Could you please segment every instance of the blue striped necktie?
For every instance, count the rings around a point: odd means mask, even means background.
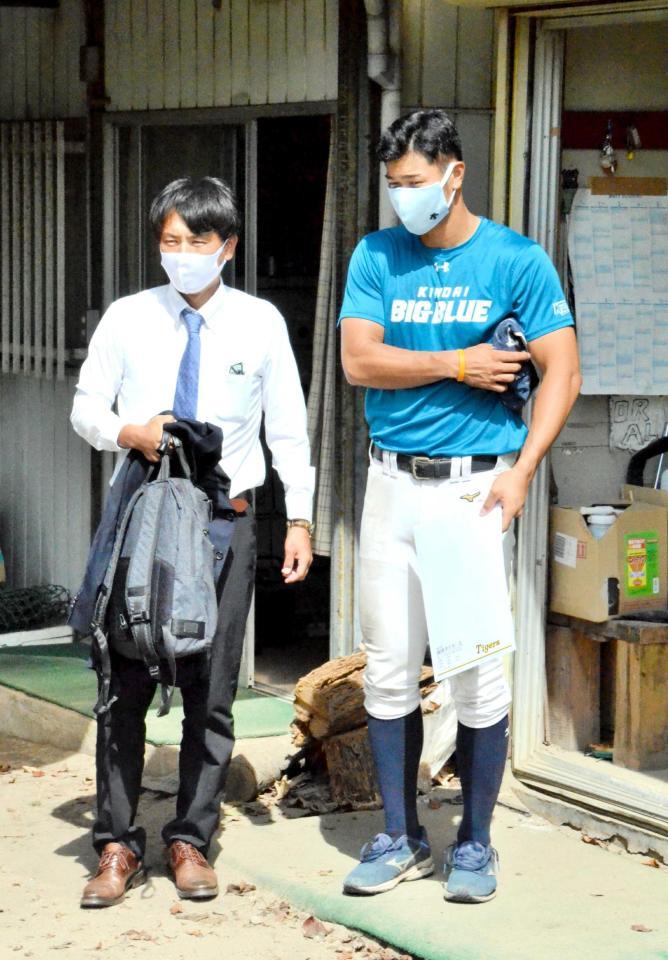
[[[180,363],[176,385],[173,409],[174,414],[177,419],[197,419],[198,393],[199,387],[200,353],[201,344],[200,337],[200,329],[204,319],[200,314],[189,308],[185,308],[180,314],[188,330],[188,342]]]

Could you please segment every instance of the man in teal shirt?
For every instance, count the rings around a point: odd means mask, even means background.
[[[468,544],[483,517],[498,519],[498,540],[521,513],[532,477],[566,420],[581,385],[572,318],[552,262],[534,241],[468,211],[461,193],[465,170],[459,137],[449,117],[442,110],[421,110],[395,121],[381,139],[378,156],[385,165],[389,198],[402,224],[364,237],[352,256],[341,314],[343,365],[348,382],[367,388],[366,411],[372,443],[360,545],[360,617],[367,656],[365,695],[370,740],[385,810],[385,830],[362,848],[361,861],[343,882],[346,893],[373,894],[434,871],[427,834],[418,822],[416,803],[417,773],[422,743],[422,723],[418,683],[427,643],[448,643],[448,616],[435,615],[424,564],[438,567],[438,557],[420,555],[424,527],[432,517],[460,516],[464,500],[471,537],[453,534],[443,525],[442,555],[476,566]],[[449,681],[458,716],[457,757],[465,809],[456,840],[446,851],[446,900],[486,902],[496,893],[498,856],[490,841],[490,826],[506,759],[510,694],[500,657],[489,653],[474,664],[454,667]],[[529,430],[508,399],[530,360],[543,372]],[[491,342],[500,324],[510,321],[529,351],[495,349]],[[438,609],[461,614],[445,577]],[[481,611],[490,599],[492,586],[483,579],[476,587]],[[481,640],[478,649],[494,648],[476,634],[478,615],[470,609],[470,639]]]

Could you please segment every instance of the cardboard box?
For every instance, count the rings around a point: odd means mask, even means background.
[[[641,502],[663,507],[668,509],[668,490],[664,490],[625,484],[622,488],[622,500],[630,502]]]
[[[666,608],[668,600],[668,586],[667,575],[668,509],[664,506],[645,503],[636,499],[624,511],[600,540],[592,536],[579,508],[555,507],[551,508],[549,547],[551,581],[550,586],[550,610],[595,622],[602,622],[616,615]]]

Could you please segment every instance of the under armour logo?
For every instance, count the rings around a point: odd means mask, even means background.
[[[429,219],[432,220],[437,220],[438,218],[438,214],[435,212],[431,214]]]
[[[449,272],[450,266],[449,262],[446,261],[434,262],[434,267],[436,271],[441,271],[445,273]]]
[[[467,502],[471,503],[477,499],[480,495],[480,490],[475,492],[461,495],[460,499],[466,500]]]

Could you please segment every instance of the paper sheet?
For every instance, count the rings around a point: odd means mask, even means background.
[[[586,394],[664,394],[668,392],[668,197],[592,196],[589,190],[579,189],[576,194],[569,220],[568,249],[574,284],[578,335],[584,382],[582,392]]]
[[[504,564],[501,508],[497,507],[487,517],[479,517],[477,504],[474,512],[451,500],[442,504],[438,514],[416,529],[416,554],[428,628],[431,657],[435,680],[441,680],[469,669],[487,657],[514,650],[514,633]]]

